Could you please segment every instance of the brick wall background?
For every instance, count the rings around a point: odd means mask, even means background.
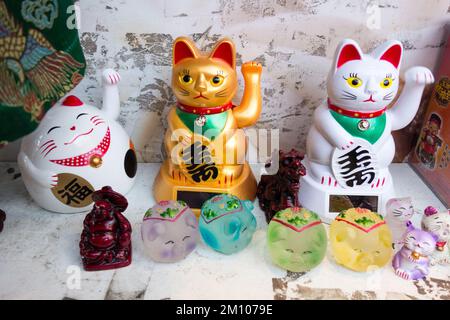
[[[304,150],[305,140],[314,108],[326,97],[325,81],[336,45],[342,38],[349,37],[359,42],[364,51],[369,51],[382,41],[395,38],[402,41],[406,50],[402,70],[417,64],[434,69],[442,45],[443,27],[449,16],[448,0],[382,0],[378,1],[342,0],[229,0],[195,0],[185,1],[163,0],[114,0],[110,1],[81,1],[81,39],[88,65],[86,77],[74,92],[87,102],[101,106],[100,72],[105,67],[117,68],[123,77],[120,86],[122,107],[120,120],[132,137],[140,156],[140,161],[149,162],[162,161],[162,139],[166,124],[165,116],[169,108],[175,101],[170,88],[171,66],[171,46],[174,39],[181,35],[191,35],[199,47],[209,49],[221,36],[228,36],[235,41],[239,62],[255,59],[264,64],[263,83],[264,107],[258,126],[264,128],[279,128],[281,133],[280,146],[287,149],[293,147]],[[0,160],[14,160],[19,144],[15,143],[0,151]],[[241,85],[235,101],[239,101],[242,91]]]

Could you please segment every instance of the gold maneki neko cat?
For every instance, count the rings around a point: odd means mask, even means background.
[[[178,102],[168,113],[168,129],[164,139],[167,156],[154,183],[154,194],[157,201],[171,199],[185,201],[197,214],[204,201],[218,193],[230,193],[242,199],[254,200],[256,192],[256,181],[248,164],[245,160],[247,146],[245,134],[240,129],[254,124],[260,115],[262,103],[260,80],[263,66],[255,62],[244,63],[241,68],[245,85],[242,101],[238,107],[231,103],[237,89],[236,54],[233,42],[227,38],[218,42],[210,54],[202,53],[189,38],[181,37],[176,39],[173,48],[173,63],[172,88]]]

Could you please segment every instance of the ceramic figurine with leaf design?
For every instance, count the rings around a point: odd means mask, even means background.
[[[337,263],[349,269],[360,272],[365,272],[374,270],[382,267],[390,261],[393,253],[392,242],[392,234],[382,215],[364,208],[351,208],[340,213],[330,225],[330,242],[333,255]]]
[[[450,209],[440,211],[432,206],[428,206],[424,211],[424,215],[421,222],[423,230],[434,234],[437,238],[435,249],[430,258],[431,260],[431,264],[434,265],[439,264],[446,265],[450,264],[450,251],[449,247],[450,235]]]
[[[227,255],[235,253],[240,251],[247,247],[251,241],[256,228],[256,219],[252,212],[253,208],[253,203],[248,200],[241,200],[235,196],[227,194],[223,194],[212,197],[204,203],[201,209],[201,214],[199,218],[199,227],[200,233],[204,241],[208,246],[217,251]]]
[[[435,248],[438,237],[434,234],[414,227],[412,223],[409,222],[407,232],[404,238],[404,245],[396,254],[393,259],[392,264],[396,275],[406,280],[416,280],[424,278],[429,274],[430,260]]]
[[[18,161],[25,185],[32,198],[42,207],[47,210],[63,213],[74,213],[88,210],[92,202],[92,192],[108,184],[122,194],[126,194],[133,185],[137,167],[137,162],[134,148],[129,136],[117,121],[120,111],[118,84],[120,77],[118,73],[111,69],[107,69],[102,72],[103,88],[103,106],[101,110],[93,106],[83,103],[78,97],[72,95],[67,97],[48,111],[36,130],[23,139]]]
[[[277,265],[292,272],[305,272],[310,270],[319,265],[325,256],[327,247],[327,236],[326,231],[318,215],[311,211],[304,208],[294,207],[277,212],[273,217],[269,224],[267,232],[267,243],[269,252],[273,262]]]
[[[304,163],[309,175],[302,177],[302,191],[299,195],[302,204],[324,216],[328,221],[338,213],[331,210],[335,196],[346,196],[355,207],[359,207],[362,195],[373,204],[370,209],[384,214],[385,203],[394,195],[392,178],[388,168],[395,154],[395,145],[391,132],[405,127],[412,121],[418,109],[425,86],[434,82],[434,77],[430,70],[424,67],[417,66],[409,68],[404,74],[405,84],[401,94],[391,108],[387,108],[397,96],[400,80],[400,68],[404,49],[400,41],[388,41],[380,45],[369,54],[364,54],[358,44],[353,40],[345,39],[338,45],[327,81],[328,100],[316,109],[307,139],[307,156]]]
[[[154,195],[157,200],[173,199],[185,201],[198,214],[203,202],[214,194],[231,193],[242,199],[254,199],[256,192],[256,181],[248,164],[245,160],[246,152],[245,134],[240,129],[255,124],[261,112],[262,101],[260,84],[262,67],[259,63],[253,62],[244,63],[241,68],[245,86],[240,106],[233,105],[232,100],[237,90],[236,54],[233,42],[228,39],[219,40],[210,53],[201,52],[191,40],[181,36],[175,40],[173,47],[172,89],[178,101],[170,110],[168,116],[168,129],[164,139],[167,156],[154,183]]]
[[[130,223],[123,213],[128,206],[127,199],[119,193],[114,191],[111,187],[106,186],[93,193],[92,198],[95,203],[90,213],[87,214],[83,223],[83,229],[79,245],[83,266],[86,271],[95,271],[113,269],[124,267],[129,265],[132,260],[132,252],[131,235],[132,229]]]
[[[144,243],[145,251],[154,261],[163,262],[174,262],[182,260],[190,254],[195,248],[199,237],[198,224],[197,218],[190,208],[182,201],[169,200],[167,201],[161,201],[149,209],[145,213],[141,229],[141,235]]]

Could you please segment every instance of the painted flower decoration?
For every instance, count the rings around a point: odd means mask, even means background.
[[[230,211],[236,209],[240,208],[239,207],[239,201],[236,199],[232,199],[227,201],[227,209],[225,210]]]
[[[298,216],[293,217],[295,218],[291,218],[287,220],[289,223],[298,227],[306,224],[308,221]]]
[[[166,217],[173,218],[177,215],[178,211],[178,209],[168,208],[165,211],[159,215],[161,215],[161,217],[168,218]]]
[[[210,209],[207,209],[203,212],[203,216],[204,215],[207,220],[208,218],[208,220],[213,218],[217,216],[217,214],[214,210]]]
[[[152,216],[152,212],[153,213],[151,208],[149,209],[145,212],[144,218],[147,218]]]
[[[368,226],[370,226],[374,224],[376,222],[364,216],[364,217],[357,219],[354,220],[356,223],[367,227]]]

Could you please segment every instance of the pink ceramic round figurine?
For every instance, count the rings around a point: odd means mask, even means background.
[[[160,262],[175,262],[183,259],[195,249],[198,238],[198,222],[196,217],[192,210],[182,201],[169,200],[167,201],[161,201],[146,212],[142,224],[141,233],[145,248],[146,253],[155,261]]]

